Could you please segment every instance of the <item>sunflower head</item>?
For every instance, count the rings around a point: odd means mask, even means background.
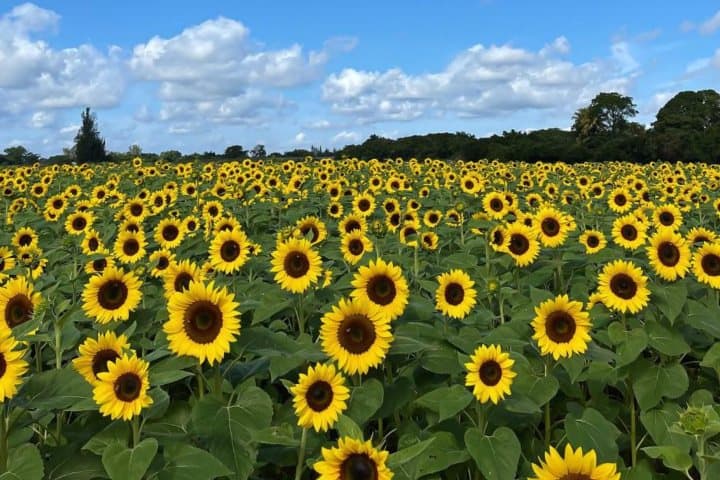
[[[583,310],[583,303],[575,301],[570,301],[568,295],[562,295],[553,299],[545,301],[535,308],[536,315],[532,323],[534,331],[533,339],[537,341],[542,355],[551,354],[555,360],[564,357],[569,357],[574,354],[583,353],[587,350],[587,345],[590,340],[589,332],[591,328],[589,314]]]
[[[602,303],[609,308],[617,311],[635,313],[640,312],[649,302],[650,292],[647,286],[647,277],[643,274],[642,270],[633,263],[628,261],[617,260],[605,266],[599,276],[598,283],[598,291],[602,297]]]
[[[533,463],[532,468],[536,476],[528,480],[620,480],[621,475],[617,470],[617,465],[610,463],[598,464],[595,451],[591,450],[585,455],[581,447],[575,450],[567,443],[563,458],[553,446],[545,455],[544,460],[541,460],[539,465]]]
[[[121,357],[123,353],[129,349],[129,344],[127,338],[123,335],[118,336],[113,332],[109,331],[104,333],[99,334],[97,340],[92,338],[88,338],[80,345],[79,350],[80,356],[73,360],[73,367],[85,378],[87,382],[93,385],[99,380],[98,374],[108,371],[108,363],[112,362]]]
[[[298,239],[292,238],[279,244],[272,255],[272,267],[271,271],[275,272],[275,281],[279,283],[282,288],[293,293],[301,293],[308,289],[312,283],[316,283],[322,271],[321,264],[321,259],[318,253],[312,249],[310,242],[304,238]]]
[[[82,296],[83,300],[83,310],[91,317],[95,318],[98,323],[105,324],[112,321],[127,320],[131,311],[135,310],[142,299],[141,282],[132,272],[127,272],[114,266],[106,266],[100,275],[96,275],[90,278],[84,289]]]
[[[9,281],[0,288],[0,312],[6,326],[11,329],[32,319],[35,311],[41,302],[41,294],[34,291],[33,285],[24,277],[17,277]]]
[[[360,268],[352,281],[352,286],[355,288],[351,295],[354,298],[371,304],[378,308],[380,314],[390,321],[402,315],[408,302],[409,292],[408,286],[400,268],[391,262],[386,262],[380,258],[372,261],[367,265]]]
[[[347,437],[338,439],[338,448],[322,448],[322,454],[323,460],[316,462],[313,467],[319,475],[318,480],[335,480],[339,479],[346,480],[392,480],[393,472],[385,465],[390,453],[375,449],[369,441],[364,442]]]
[[[465,385],[473,388],[473,393],[477,400],[483,403],[491,402],[496,404],[506,396],[511,394],[511,385],[516,374],[512,369],[514,362],[507,352],[503,352],[499,346],[493,345],[488,346],[480,345],[465,365],[467,371]]]
[[[211,243],[209,252],[211,264],[215,270],[229,274],[238,271],[247,261],[249,254],[249,242],[244,232],[240,228],[227,231],[222,231],[215,236]]]
[[[113,420],[118,419],[129,420],[141,413],[142,409],[152,404],[154,400],[147,394],[150,387],[148,376],[149,364],[145,361],[125,353],[120,358],[106,363],[108,371],[97,373],[98,381],[94,383],[93,398],[99,407],[100,413],[104,416],[110,416]]]
[[[704,243],[695,253],[693,257],[693,271],[696,277],[700,282],[708,285],[716,289],[720,288],[720,244],[716,243]]]
[[[293,396],[293,402],[298,421],[298,425],[303,428],[314,428],[317,432],[326,431],[333,426],[339,416],[347,407],[346,401],[349,397],[349,391],[345,384],[345,379],[340,372],[337,372],[333,364],[325,365],[320,364],[309,367],[307,373],[300,375],[298,384],[290,389]]]
[[[436,309],[448,316],[454,318],[465,318],[475,305],[476,291],[473,287],[474,282],[467,273],[461,270],[457,269],[443,274],[437,278],[439,285],[435,293],[436,305]]]
[[[0,328],[0,402],[3,402],[7,399],[14,397],[22,380],[22,376],[25,374],[29,367],[28,363],[24,360],[25,350],[18,348],[20,344],[13,336],[10,330],[5,328]]]

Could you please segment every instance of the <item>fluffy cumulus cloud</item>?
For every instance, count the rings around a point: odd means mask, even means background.
[[[342,38],[328,40],[322,50],[305,53],[298,43],[278,50],[264,50],[250,38],[249,29],[239,21],[220,17],[188,28],[170,38],[153,37],[145,43],[135,46],[129,64],[136,77],[148,81],[159,82],[158,94],[162,102],[159,119],[172,121],[176,117],[201,117],[210,121],[254,124],[261,121],[263,111],[276,112],[291,105],[277,91],[311,82],[321,75],[323,66],[332,54],[354,48],[354,39]]]
[[[95,107],[106,107],[118,105],[125,88],[122,62],[119,56],[119,49],[111,47],[108,52],[102,52],[89,44],[70,48],[55,49],[38,37],[45,33],[57,30],[60,18],[55,12],[27,3],[16,7],[0,17],[0,108],[0,112],[7,116],[16,116],[32,111],[27,123],[38,128],[49,126],[52,113],[48,110],[78,107],[88,105]]]
[[[607,59],[577,64],[563,58],[571,49],[566,37],[560,37],[536,52],[508,45],[475,45],[460,53],[440,72],[417,75],[410,75],[397,68],[381,72],[359,70],[348,68],[329,76],[322,86],[323,98],[335,112],[354,116],[364,123],[393,120],[412,120],[422,116],[442,115],[448,111],[462,117],[471,117],[542,109],[571,110],[589,99],[599,91],[610,89],[625,92],[638,72],[638,65],[633,58],[628,43],[618,41],[612,45],[611,54]]]
[[[702,23],[700,25],[698,28],[701,34],[709,35],[713,33],[720,28],[720,10],[713,15],[713,16]]]

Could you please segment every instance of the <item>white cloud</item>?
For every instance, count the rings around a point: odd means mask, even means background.
[[[71,133],[75,133],[79,130],[81,125],[79,124],[72,124],[61,128],[58,132],[59,134],[64,135]]]
[[[685,20],[680,24],[680,30],[683,32],[688,32],[693,31],[696,27],[695,23],[691,21]]]
[[[699,25],[698,29],[700,33],[705,35],[709,35],[713,33],[720,28],[720,10],[710,18]]]
[[[341,144],[354,143],[360,140],[360,134],[354,131],[347,131],[343,130],[335,135],[331,140],[333,144]]]
[[[55,115],[52,113],[44,111],[39,111],[32,114],[29,124],[34,128],[44,128],[49,126],[53,124],[55,120]]]
[[[571,110],[592,98],[597,92],[611,89],[624,93],[639,72],[639,65],[632,55],[628,42],[616,41],[611,47],[611,54],[608,59],[576,64],[561,58],[571,47],[566,38],[560,37],[536,52],[507,45],[475,45],[460,53],[440,72],[412,75],[395,68],[383,72],[358,70],[347,68],[328,77],[322,86],[323,100],[330,104],[333,111],[355,117],[361,124],[390,120],[411,120],[423,116],[440,116],[450,111],[462,117],[509,113],[526,110],[552,109],[562,111]]]
[[[306,126],[306,128],[315,129],[326,129],[331,127],[332,125],[328,120],[324,119],[319,119],[321,120],[317,120],[309,122]]]
[[[295,135],[294,140],[295,143],[301,143],[305,141],[306,136],[304,132],[299,132],[299,133]]]
[[[125,88],[118,48],[111,48],[106,55],[89,44],[57,50],[44,41],[34,38],[35,34],[57,29],[60,18],[55,12],[27,3],[14,8],[0,17],[0,102],[0,111],[15,116],[26,110],[71,108],[80,106],[103,107],[114,106],[119,102]]]

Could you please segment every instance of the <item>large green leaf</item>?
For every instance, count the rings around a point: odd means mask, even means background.
[[[687,287],[684,281],[681,280],[671,284],[664,284],[651,283],[650,288],[652,296],[652,302],[660,311],[671,324],[673,324],[682,311],[687,299]]]
[[[650,457],[656,459],[660,458],[665,466],[671,469],[683,472],[688,471],[692,466],[692,459],[688,453],[681,451],[677,446],[652,446],[641,449]]]
[[[664,398],[678,398],[686,392],[689,386],[689,379],[686,371],[679,363],[675,363],[668,365],[655,365],[646,362],[638,366],[636,376],[633,384],[636,399],[642,410],[647,410],[657,405]]]
[[[403,467],[410,462],[414,461],[434,443],[435,439],[434,437],[427,440],[422,441],[397,451],[389,455],[387,463],[388,467],[392,470],[397,470]]]
[[[61,369],[55,369],[31,375],[22,390],[21,395],[27,402],[29,408],[38,409],[68,409],[74,405],[84,402],[92,402],[92,389],[80,374],[79,374],[69,366]]]
[[[348,410],[344,413],[351,418],[359,425],[364,425],[378,410],[383,402],[384,393],[383,384],[376,379],[366,379],[363,384],[352,389],[350,398],[348,404]]]
[[[26,444],[15,449],[11,449],[8,456],[7,465],[7,471],[0,476],[0,480],[42,480],[44,475],[44,465],[40,453],[35,445],[31,444]]]
[[[649,341],[650,346],[654,348],[659,352],[665,355],[672,356],[679,356],[685,354],[690,351],[690,347],[685,340],[679,331],[669,329],[656,322],[648,322],[645,326]]]
[[[470,404],[474,397],[465,387],[456,384],[450,387],[445,386],[434,390],[422,396],[415,401],[420,406],[435,412],[439,414],[438,423],[457,414]]]
[[[180,443],[165,448],[164,456],[166,463],[159,475],[159,480],[212,480],[218,477],[231,475],[233,472],[226,467],[223,463],[207,451],[185,444]]]
[[[467,430],[464,437],[467,450],[473,458],[481,472],[487,480],[502,480],[515,478],[521,451],[521,445],[515,433],[508,427],[498,427],[491,436],[484,435],[478,428],[471,428]]]
[[[568,413],[565,419],[565,429],[569,442],[574,448],[583,447],[584,452],[593,449],[597,454],[599,459],[604,460],[611,460],[617,457],[618,451],[617,442],[620,432],[614,424],[608,420],[597,410],[590,408],[586,408],[583,412],[581,418],[572,413]]]
[[[134,448],[129,448],[124,445],[117,443],[110,444],[105,450],[102,456],[102,461],[106,471],[112,480],[141,480],[149,467],[158,450],[158,443],[156,439],[152,438],[148,438],[138,443]]]

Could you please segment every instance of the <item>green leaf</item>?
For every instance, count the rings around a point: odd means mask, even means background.
[[[363,433],[361,429],[351,418],[346,415],[341,415],[338,420],[336,427],[338,431],[339,437],[348,437],[359,440],[363,440]]]
[[[565,429],[569,441],[575,448],[582,447],[586,452],[590,449],[594,449],[600,459],[610,460],[617,457],[618,451],[616,440],[619,436],[620,432],[614,424],[609,421],[597,410],[590,408],[586,408],[579,419],[574,413],[568,413],[565,419]]]
[[[494,431],[493,436],[486,436],[477,428],[471,428],[467,430],[464,437],[467,449],[485,478],[489,480],[502,480],[515,478],[519,459],[521,454],[521,445],[514,432],[506,427],[500,427]]]
[[[668,320],[672,326],[680,314],[687,300],[687,286],[682,280],[671,284],[661,284],[651,283],[650,287],[653,303]]]
[[[359,425],[364,425],[366,421],[373,417],[383,403],[384,392],[383,385],[380,381],[371,378],[364,381],[362,385],[352,388],[351,395],[348,404],[348,409],[345,414],[355,421]]]
[[[31,375],[22,390],[21,394],[31,408],[36,409],[57,410],[68,409],[74,405],[92,400],[92,389],[82,376],[69,366],[61,369],[54,369]]]
[[[513,384],[513,394],[518,393],[525,395],[538,405],[538,408],[552,400],[556,394],[559,388],[558,380],[552,375],[546,376],[535,376],[529,373],[524,375],[519,372]]]
[[[288,424],[284,424],[281,426],[273,426],[253,434],[253,441],[264,444],[271,445],[280,445],[292,447],[297,447],[299,444],[299,440],[295,435],[296,427]]]
[[[71,445],[67,452],[53,452],[53,456],[48,462],[46,470],[46,476],[47,480],[95,480],[99,478],[106,478],[106,472],[102,464],[101,457],[90,453],[78,453],[76,449]]]
[[[211,480],[218,477],[231,475],[233,472],[228,469],[223,463],[207,451],[183,443],[170,446],[165,448],[165,455],[166,463],[159,475],[159,480]]]
[[[717,320],[720,316],[720,309],[718,306],[708,307],[697,301],[688,300],[688,313],[683,317],[685,322],[689,325],[710,335],[716,339],[720,339],[720,324]]]
[[[115,443],[125,445],[127,444],[130,434],[130,429],[128,423],[122,420],[118,420],[113,422],[89,439],[82,448],[83,450],[87,450],[99,456],[101,456],[108,446]]]
[[[676,330],[671,330],[663,326],[656,322],[648,322],[645,326],[649,341],[650,346],[654,348],[661,353],[670,356],[680,356],[690,351],[690,347],[686,342],[680,332]]]
[[[645,454],[652,458],[656,459],[661,458],[664,465],[668,468],[679,471],[684,472],[688,471],[692,466],[692,459],[688,453],[682,452],[677,446],[652,446],[642,448]]]
[[[404,465],[416,459],[434,443],[435,438],[430,438],[430,439],[422,441],[410,446],[397,451],[389,455],[387,463],[388,467],[392,470],[397,470]]]
[[[643,364],[639,366],[637,375],[634,382],[634,393],[639,405],[642,410],[649,410],[658,404],[664,398],[678,398],[686,392],[689,386],[689,379],[686,371],[679,363],[675,363],[668,366],[653,365],[643,361]]]
[[[700,365],[707,368],[712,368],[715,372],[719,379],[720,377],[720,343],[714,343],[706,352]]]
[[[158,443],[156,439],[152,438],[148,438],[138,443],[134,448],[130,448],[118,443],[111,443],[105,450],[102,456],[102,462],[111,480],[141,480],[149,467],[158,450]]]
[[[42,480],[44,473],[44,465],[39,451],[35,445],[30,444],[26,444],[15,449],[11,449],[8,456],[7,467],[7,471],[0,476],[0,480]]]
[[[418,398],[415,402],[421,407],[426,408],[439,414],[438,423],[455,415],[464,409],[473,400],[473,396],[465,387],[456,384],[450,387],[445,386],[434,390]]]
[[[194,374],[183,369],[196,367],[198,363],[197,358],[184,356],[174,356],[174,355],[156,363],[150,367],[149,376],[150,384],[154,386],[159,386],[172,383]]]
[[[435,440],[431,449],[421,456],[417,466],[416,479],[433,473],[446,471],[450,466],[468,461],[470,457],[466,450],[458,444],[453,434],[449,432],[437,432],[432,436]]]
[[[640,414],[640,418],[641,422],[656,445],[676,445],[681,451],[688,452],[693,442],[692,438],[670,431],[673,424],[678,421],[680,409],[677,405],[671,404],[665,404],[662,409],[656,409],[645,411]]]

